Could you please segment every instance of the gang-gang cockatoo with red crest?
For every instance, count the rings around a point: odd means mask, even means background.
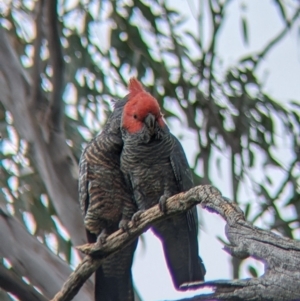
[[[157,100],[145,90],[137,79],[131,78],[129,85],[129,91],[128,100],[124,106],[121,123],[122,137],[124,143],[121,158],[121,169],[125,176],[125,180],[132,191],[138,210],[145,210],[159,203],[161,210],[165,210],[165,202],[167,198],[175,194],[188,190],[193,187],[192,175],[183,149],[179,141],[170,132],[164,120]],[[196,207],[186,212],[164,220],[151,226],[154,232],[162,242],[165,257],[174,285],[176,289],[184,290],[186,288],[180,286],[185,283],[203,281],[206,271],[198,252],[198,220]],[[137,212],[132,219],[137,220],[140,212]]]

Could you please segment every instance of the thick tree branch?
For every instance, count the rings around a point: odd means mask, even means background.
[[[0,210],[0,255],[8,260],[20,278],[23,276],[28,278],[31,284],[37,287],[42,291],[46,298],[52,297],[58,290],[61,286],[61,284],[71,272],[69,265],[53,253],[44,245],[37,240],[34,236],[30,235],[27,231],[17,219],[7,214]],[[92,300],[93,290],[91,283],[89,281],[77,297],[76,300]],[[43,300],[42,296],[38,299],[31,298],[31,300]],[[0,286],[3,287],[4,282],[0,279]],[[15,281],[15,289],[17,289],[18,281]],[[21,300],[26,300],[25,298],[21,298]],[[7,286],[3,288],[7,290]],[[31,292],[29,289],[28,294]]]
[[[195,205],[205,201],[210,198],[214,199],[221,198],[221,196],[218,190],[209,185],[204,185],[193,188],[187,192],[178,194],[168,199],[166,203],[166,208],[167,210],[165,214],[161,212],[158,205],[153,207],[141,214],[139,221],[135,225],[131,222],[128,227],[128,232],[124,232],[120,229],[108,237],[106,243],[102,246],[95,244],[87,244],[78,248],[87,255],[70,276],[62,287],[61,291],[56,294],[52,301],[63,301],[72,300],[83,284],[98,267],[102,264],[103,260],[123,248],[129,243],[150,227],[153,223],[166,218],[168,216],[176,214],[189,209]]]
[[[191,188],[188,192],[175,195],[167,200],[167,213],[163,214],[157,205],[144,212],[141,216],[139,221],[134,225],[130,222],[128,232],[117,231],[107,238],[107,242],[101,246],[97,244],[87,244],[77,248],[87,255],[82,262],[70,276],[59,293],[51,301],[66,301],[72,299],[85,281],[101,264],[103,260],[112,254],[120,250],[154,223],[174,214],[187,210],[199,203],[208,211],[220,214],[227,223],[225,230],[230,243],[223,249],[234,256],[240,258],[253,257],[265,263],[265,274],[259,278],[241,280],[200,282],[187,285],[192,289],[210,287],[214,289],[215,293],[200,295],[186,300],[263,300],[300,300],[300,274],[299,270],[300,260],[300,242],[279,236],[271,232],[257,228],[245,220],[243,211],[234,203],[222,198],[218,190],[208,185]]]

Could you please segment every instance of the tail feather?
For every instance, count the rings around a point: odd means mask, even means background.
[[[137,239],[135,241],[122,250],[122,251],[115,254],[108,258],[96,272],[95,275],[95,301],[134,301],[134,295],[131,270],[134,252],[136,248],[137,244]]]
[[[153,226],[154,233],[158,236],[162,243],[165,257],[175,288],[179,290],[185,290],[188,288],[180,288],[181,284],[199,281],[203,281],[206,271],[202,261],[198,254],[198,248],[197,231],[191,231],[188,221],[187,214],[183,213],[173,218],[170,218]]]

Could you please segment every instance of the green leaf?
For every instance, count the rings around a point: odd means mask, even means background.
[[[136,0],[134,0],[134,7],[138,7],[147,21],[151,24],[154,33],[159,34],[159,32],[156,23],[156,17],[152,12],[149,6],[145,5],[142,1]]]
[[[249,167],[253,167],[254,166],[254,162],[255,158],[253,151],[249,148],[248,150],[249,158]]]
[[[226,242],[221,236],[217,235],[217,237],[216,237],[218,241],[222,244],[226,246],[227,244],[228,246],[228,241]]]
[[[300,102],[296,100],[294,100],[290,102],[292,105],[299,109],[300,109]],[[300,31],[300,28],[299,29]]]
[[[246,219],[248,218],[250,212],[251,206],[251,205],[252,204],[248,203],[247,202],[244,214]]]
[[[248,46],[249,44],[248,29],[247,21],[243,16],[241,20],[242,24],[243,40],[245,44],[246,45]]]
[[[266,176],[267,183],[271,185],[273,184],[272,178],[268,176]]]
[[[252,266],[248,266],[248,269],[249,273],[253,276],[251,277],[257,278],[258,276],[257,270]]]
[[[220,175],[221,177],[222,175],[221,163],[221,159],[219,156],[216,161],[216,164],[218,172]]]

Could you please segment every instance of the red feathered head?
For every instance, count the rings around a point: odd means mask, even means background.
[[[131,78],[129,82],[129,94],[127,103],[124,107],[123,116],[122,127],[130,133],[134,133],[138,132],[143,128],[146,117],[152,114],[160,127],[164,127],[165,125],[160,109],[159,105],[156,99],[144,89],[141,83],[135,78]]]

